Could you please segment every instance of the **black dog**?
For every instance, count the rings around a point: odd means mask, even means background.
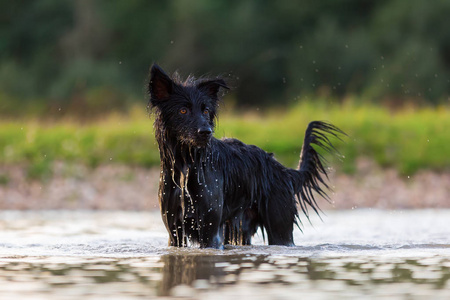
[[[313,143],[330,151],[334,148],[325,134],[330,134],[337,137],[342,132],[332,125],[322,122],[311,122],[307,128],[298,170],[286,168],[274,159],[272,155],[255,146],[245,144],[235,139],[217,140],[213,135],[218,104],[218,93],[220,88],[229,89],[223,79],[195,79],[191,77],[182,82],[177,75],[171,78],[157,65],[151,67],[149,87],[150,104],[155,117],[154,127],[160,153],[161,167],[159,198],[162,217],[169,234],[169,245],[178,247],[196,244],[202,247],[223,248],[223,244],[250,245],[252,237],[259,227],[266,232],[270,245],[293,245],[293,227],[300,221],[297,209],[297,203],[308,217],[307,206],[311,206],[316,213],[318,208],[313,191],[326,198],[320,184],[327,187],[323,177],[326,173],[319,154],[312,148]]]

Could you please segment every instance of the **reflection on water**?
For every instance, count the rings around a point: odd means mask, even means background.
[[[168,248],[166,231],[158,212],[62,212],[58,211],[38,212],[0,212],[0,299],[43,299],[47,300],[62,299],[143,299],[180,297],[186,299],[301,299],[361,299],[374,298],[397,299],[450,299],[450,210],[397,211],[353,210],[328,212],[323,222],[313,219],[314,228],[306,226],[304,233],[294,232],[297,247],[266,246],[261,238],[256,237],[254,246],[228,246],[225,250]]]
[[[201,282],[208,287],[213,279],[223,277],[225,273],[222,268],[216,268],[216,263],[220,263],[224,261],[224,257],[216,256],[184,255],[165,255],[160,258],[164,266],[161,271],[163,275],[161,284],[159,290],[159,295],[169,295],[172,288],[181,285],[196,286],[198,282]]]
[[[383,297],[429,296],[435,299],[448,299],[450,295],[450,259],[439,256],[415,259],[364,257],[307,258],[273,255],[261,255],[253,256],[248,254],[230,255],[203,255],[199,249],[192,254],[174,249],[173,253],[163,255],[137,258],[21,257],[0,259],[0,299],[17,298],[24,299],[28,296],[33,299],[100,299],[104,297],[131,298],[158,296],[169,296],[219,299],[245,295],[249,298],[265,299],[278,298],[288,299],[304,295],[314,298],[358,298],[369,295]]]

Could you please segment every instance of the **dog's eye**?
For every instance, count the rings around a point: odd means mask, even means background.
[[[187,113],[187,109],[186,108],[182,108],[179,110],[180,114],[186,114]]]
[[[206,108],[203,112],[204,115],[208,115],[209,114],[209,110],[207,109]]]

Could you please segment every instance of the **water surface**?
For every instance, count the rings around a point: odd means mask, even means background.
[[[450,210],[391,211],[369,210],[328,211],[322,220],[312,216],[313,227],[304,220],[303,233],[296,229],[295,236],[296,247],[266,246],[260,234],[255,239],[255,246],[228,247],[224,250],[180,249],[167,247],[167,235],[158,212],[82,212],[56,211],[26,212],[8,211],[0,213],[0,299],[102,299],[106,298],[129,299],[147,299],[157,297],[177,297],[207,299],[228,299],[232,297],[259,299],[327,299],[331,297],[339,299],[383,298],[390,299],[450,299]]]

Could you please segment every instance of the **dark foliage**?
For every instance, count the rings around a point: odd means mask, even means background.
[[[293,229],[300,219],[297,209],[297,204],[308,217],[307,207],[311,207],[314,211],[319,212],[314,193],[326,197],[321,185],[326,186],[325,181],[326,171],[319,155],[313,145],[329,150],[333,148],[326,134],[337,136],[342,133],[339,129],[330,124],[316,121],[310,123],[307,129],[298,170],[286,168],[274,159],[273,155],[253,145],[247,145],[236,139],[228,139],[218,140],[213,137],[214,123],[217,112],[219,88],[228,88],[222,78],[197,80],[190,76],[186,81],[167,76],[162,69],[155,65],[151,69],[149,86],[150,98],[150,105],[155,116],[154,130],[159,147],[161,162],[161,172],[159,194],[160,206],[163,220],[170,235],[169,245],[182,247],[191,244],[197,244],[201,247],[221,248],[225,244],[249,245],[254,234],[261,227],[266,234],[270,245],[293,245]]]
[[[169,1],[141,0],[129,1],[107,0],[40,0],[3,1],[0,13],[0,114],[7,115],[24,112],[24,106],[17,105],[18,101],[39,100],[42,107],[86,115],[86,111],[98,114],[112,108],[123,109],[123,105],[142,98],[142,80],[148,71],[146,67],[149,61],[158,61],[173,69],[177,67],[183,72],[190,70],[200,73],[221,71],[233,78],[239,87],[232,95],[240,104],[256,106],[285,104],[301,96],[315,95],[341,98],[355,95],[368,101],[405,101],[436,104],[449,102],[450,92],[450,0],[437,0],[432,3],[422,0],[351,0],[297,1],[288,0],[270,1],[243,0],[239,1],[220,0],[212,1]]]

